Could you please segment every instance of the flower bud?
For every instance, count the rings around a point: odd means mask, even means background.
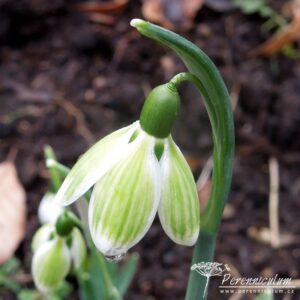
[[[45,224],[37,230],[33,237],[31,247],[32,247],[32,251],[34,252],[44,243],[50,240],[52,234],[53,235],[55,231],[54,225],[50,224]]]
[[[42,199],[39,205],[38,212],[38,217],[41,223],[45,224],[49,223],[54,224],[59,216],[63,211],[64,210],[62,206],[56,202],[54,201],[55,195],[54,193],[48,192],[47,192]]]
[[[70,251],[73,264],[75,269],[79,269],[82,265],[85,259],[87,254],[85,241],[79,229],[78,228],[74,228],[72,232],[71,237],[72,238]]]
[[[34,254],[32,262],[32,273],[34,282],[37,288],[44,294],[48,294],[56,290],[65,278],[68,273],[70,269],[71,261],[70,251],[62,238],[58,237],[54,239],[44,243],[38,248]]]

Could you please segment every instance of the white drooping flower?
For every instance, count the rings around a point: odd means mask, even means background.
[[[187,245],[192,245],[196,242],[199,232],[200,212],[196,186],[190,169],[184,157],[170,135],[171,130],[179,109],[179,96],[175,85],[171,82],[157,87],[150,92],[143,107],[140,120],[127,127],[118,130],[103,138],[86,152],[78,161],[67,176],[56,196],[56,201],[62,205],[68,205],[74,202],[94,186],[89,206],[89,226],[92,238],[97,248],[106,256],[117,256],[121,255],[143,238],[153,221],[157,211],[163,228],[169,237],[178,244]]]
[[[68,248],[64,239],[59,237],[56,237],[53,239],[45,242],[39,246],[34,254],[32,262],[32,273],[34,282],[37,288],[44,294],[48,294],[54,291],[58,288],[65,278],[69,272],[71,264],[71,257],[69,248]]]
[[[32,240],[31,247],[34,254],[38,248],[43,244],[51,239],[52,235],[56,234],[55,233],[55,228],[53,224],[46,224],[42,226],[35,232],[35,233]]]
[[[48,192],[47,192],[42,199],[39,205],[38,210],[38,217],[41,224],[48,224],[46,223],[54,224],[59,216],[63,213],[64,209],[61,205],[54,201],[55,195],[54,193]]]
[[[125,252],[134,245],[145,235],[152,223],[157,211],[164,230],[171,239],[177,243],[184,245],[193,245],[197,238],[199,230],[199,205],[195,183],[190,169],[182,154],[170,136],[164,139],[158,139],[145,132],[141,127],[138,121],[131,125],[115,132],[105,137],[88,150],[78,161],[68,175],[57,194],[56,201],[63,205],[69,205],[81,196],[89,189],[94,186],[89,207],[89,225],[92,238],[96,246],[104,255],[109,256],[119,255]],[[159,144],[163,146],[163,153],[160,160],[158,160],[155,146]]]
[[[75,270],[78,270],[82,267],[87,255],[86,245],[82,234],[79,229],[75,227],[68,237],[61,237],[57,235],[54,224],[46,224],[38,229],[33,238],[31,246],[33,251],[32,268],[32,273],[36,287],[44,294],[48,294],[56,290],[61,282],[62,282],[69,272],[72,265]]]

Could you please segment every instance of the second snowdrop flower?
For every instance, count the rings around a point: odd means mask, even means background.
[[[63,205],[68,205],[75,201],[94,185],[93,191],[89,207],[89,225],[93,241],[99,250],[106,256],[112,256],[121,255],[134,245],[145,235],[152,223],[157,211],[163,228],[169,237],[177,243],[184,245],[193,245],[198,238],[200,212],[196,186],[190,169],[183,155],[172,139],[170,132],[177,115],[179,107],[179,95],[174,85],[169,83],[160,86],[151,91],[146,100],[141,115],[140,120],[105,137],[88,150],[78,161],[68,175],[57,194],[56,201]]]

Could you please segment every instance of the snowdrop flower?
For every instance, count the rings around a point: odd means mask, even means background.
[[[34,254],[32,262],[32,269],[33,279],[36,286],[43,294],[48,294],[56,290],[68,274],[70,270],[71,262],[71,258],[70,251],[67,246],[64,239],[59,237],[57,237],[52,240],[46,242],[39,246]]]
[[[151,225],[157,211],[163,228],[168,236],[174,241],[179,244],[191,246],[196,242],[199,230],[199,204],[196,187],[192,173],[183,155],[172,139],[170,132],[176,117],[179,107],[179,96],[176,88],[170,83],[156,87],[148,96],[141,114],[140,120],[127,127],[118,130],[103,138],[92,147],[79,159],[66,178],[56,196],[56,201],[62,205],[69,205],[78,199],[94,185],[89,207],[89,226],[92,238],[97,248],[106,256],[116,256],[121,255],[142,239]]]
[[[55,227],[53,224],[46,224],[39,228],[35,234],[32,241],[33,258],[32,263],[32,271],[35,283],[38,289],[45,294],[48,294],[56,289],[61,281],[66,277],[70,270],[71,264],[76,271],[81,267],[86,258],[87,253],[84,239],[79,229],[74,227],[69,235],[65,237],[61,237],[57,235]]]
[[[51,239],[52,235],[53,237],[55,233],[55,228],[53,224],[46,224],[42,226],[41,226],[35,233],[32,240],[31,247],[34,254],[38,248],[43,244]]]
[[[41,223],[44,224],[50,223],[54,225],[56,221],[59,216],[63,213],[64,209],[62,206],[54,201],[55,195],[54,193],[48,192],[47,192],[42,199],[39,205],[38,210],[38,217]]]

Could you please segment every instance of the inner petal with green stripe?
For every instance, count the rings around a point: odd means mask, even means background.
[[[175,242],[182,245],[190,246],[195,244],[199,233],[200,212],[199,203],[196,186],[192,173],[189,166],[180,150],[170,136],[165,144],[165,151],[161,161],[162,183],[161,199],[158,211],[159,216],[162,226],[169,237]]]

